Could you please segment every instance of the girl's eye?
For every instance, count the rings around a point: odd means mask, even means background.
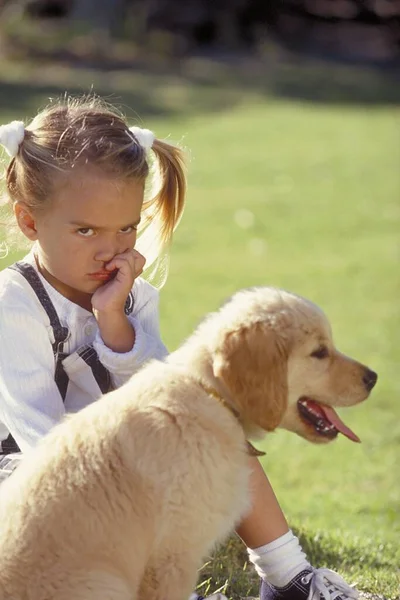
[[[78,234],[84,237],[89,237],[93,235],[94,234],[94,230],[91,228],[81,228],[77,230]]]
[[[311,357],[313,357],[321,360],[326,358],[329,356],[329,352],[327,347],[325,346],[321,346],[321,347],[311,353]]]
[[[136,231],[137,227],[131,226],[127,226],[127,227],[122,228],[121,227],[120,232],[126,234],[132,233],[135,229]]]

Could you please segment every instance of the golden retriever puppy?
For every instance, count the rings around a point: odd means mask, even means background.
[[[377,378],[375,373],[334,349],[329,323],[323,313],[311,302],[286,292],[268,288],[257,288],[237,293],[221,310],[209,316],[185,344],[163,362],[151,361],[125,385],[57,426],[0,488],[0,600],[187,600],[196,582],[198,568],[215,543],[227,536],[250,507],[248,437],[283,425],[313,441],[330,441],[340,430],[354,440],[355,436],[339,419],[331,406],[348,406],[366,399]]]

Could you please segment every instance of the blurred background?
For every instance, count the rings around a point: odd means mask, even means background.
[[[292,527],[299,534],[314,564],[337,569],[362,590],[389,600],[399,598],[400,483],[399,478],[400,424],[399,275],[400,151],[399,138],[400,0],[188,0],[182,3],[165,0],[0,0],[0,122],[31,118],[53,98],[65,94],[98,93],[123,110],[131,121],[183,145],[188,152],[188,205],[171,250],[169,279],[161,292],[161,330],[166,343],[172,351],[204,316],[239,288],[265,284],[283,287],[312,299],[329,315],[338,347],[380,373],[377,387],[368,401],[341,415],[363,440],[357,445],[342,437],[328,446],[316,447],[282,430],[266,439],[264,465]],[[239,543],[231,539],[203,569],[199,581],[204,592],[220,587],[234,599],[257,594],[256,579],[248,568]],[[8,256],[0,261],[2,269],[25,251],[11,245]]]

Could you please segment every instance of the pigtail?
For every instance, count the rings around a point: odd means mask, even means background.
[[[154,166],[155,170],[154,176],[156,180],[156,190],[153,196],[146,200],[144,207],[145,222],[144,227],[152,221],[157,220],[159,240],[163,247],[168,246],[172,238],[173,233],[179,222],[183,212],[185,202],[186,190],[186,178],[184,156],[183,151],[179,148],[161,140],[155,139],[152,146],[156,162]]]

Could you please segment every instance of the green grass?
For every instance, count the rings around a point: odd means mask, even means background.
[[[181,74],[74,71],[65,66],[38,69],[35,65],[4,69],[0,87],[1,121],[30,116],[49,98],[67,89],[87,91],[89,81],[96,91],[116,97],[159,135],[182,141],[190,150],[188,207],[172,248],[170,277],[161,295],[161,325],[163,336],[170,349],[175,348],[206,312],[214,309],[237,288],[263,284],[282,286],[320,303],[332,321],[337,346],[379,372],[378,388],[364,405],[345,411],[345,419],[364,441],[359,446],[342,437],[330,446],[316,447],[284,431],[271,435],[263,444],[267,454],[263,463],[292,527],[296,529],[314,564],[334,568],[367,592],[382,594],[388,599],[398,598],[399,575],[400,493],[398,460],[400,447],[399,299],[399,123],[386,82],[375,74],[319,65],[269,66],[265,73],[242,68],[235,78],[228,68],[212,64]],[[245,557],[239,543],[232,539],[202,571],[203,592],[229,583],[227,589],[232,598],[258,593],[252,570],[245,574]]]

